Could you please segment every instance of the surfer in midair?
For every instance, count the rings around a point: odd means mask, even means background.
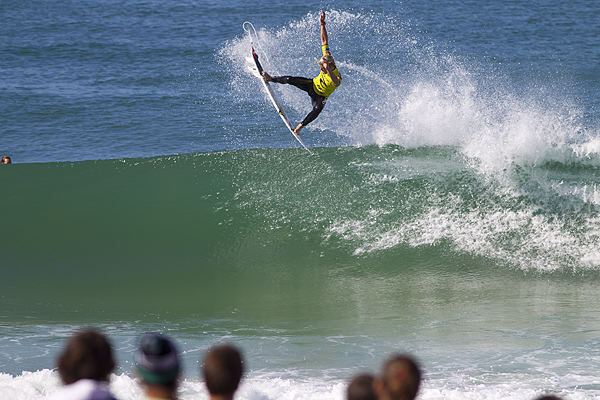
[[[317,118],[325,106],[327,99],[339,86],[342,81],[342,77],[332,57],[328,43],[328,37],[325,25],[325,12],[321,11],[320,19],[321,29],[321,39],[323,56],[317,61],[320,68],[320,73],[316,78],[312,79],[301,77],[284,76],[272,77],[267,73],[263,71],[263,76],[266,81],[284,84],[290,84],[308,93],[311,99],[313,108],[300,124],[294,129],[293,134],[298,135],[301,129]]]

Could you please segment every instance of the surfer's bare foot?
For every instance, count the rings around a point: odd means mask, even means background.
[[[264,80],[268,82],[272,81],[272,78],[267,72],[263,71],[262,73]]]
[[[301,125],[300,123],[293,132],[296,136],[298,136],[300,131],[303,127],[302,123]]]

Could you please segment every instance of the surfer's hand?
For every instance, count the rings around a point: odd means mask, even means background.
[[[301,123],[300,123],[293,132],[297,137],[299,133],[303,126]]]
[[[321,11],[320,21],[321,25],[324,25],[325,23],[325,12],[323,11]]]

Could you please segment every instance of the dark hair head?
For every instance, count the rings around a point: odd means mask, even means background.
[[[234,346],[228,345],[223,345],[212,348],[206,355],[202,369],[206,385],[211,395],[232,395],[237,389],[243,373],[243,363],[241,354]]]
[[[99,381],[109,381],[109,375],[116,365],[113,358],[111,346],[106,337],[95,330],[88,329],[81,332],[77,333],[70,338],[65,349],[58,359],[57,364],[59,374],[62,380],[66,384],[70,384],[81,379],[91,379]]]
[[[414,399],[419,389],[421,380],[421,372],[419,367],[415,361],[410,357],[405,355],[395,355],[385,363],[383,368],[382,379],[388,392],[393,400],[408,399]]]
[[[374,378],[372,375],[364,374],[355,377],[350,383],[347,389],[347,400],[378,400],[376,395],[373,386]]]
[[[561,398],[555,395],[544,395],[542,396],[535,399],[537,400],[561,400]]]

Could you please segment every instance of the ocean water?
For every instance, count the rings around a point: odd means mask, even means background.
[[[141,332],[161,331],[175,339],[182,353],[185,371],[180,393],[181,399],[208,399],[199,374],[200,359],[211,345],[228,341],[244,351],[247,371],[237,399],[344,399],[347,381],[360,372],[377,373],[386,358],[397,351],[414,355],[425,373],[419,399],[531,399],[548,391],[572,400],[600,397],[600,178],[600,7],[593,1],[353,1],[281,1],[252,5],[242,1],[2,0],[0,8],[0,155],[10,155],[14,164],[0,167],[0,399],[40,399],[61,388],[54,364],[68,337],[80,327],[95,326],[110,336],[119,365],[111,379],[111,388],[119,399],[142,399],[133,371],[136,342]],[[250,38],[241,25],[252,21],[258,35],[256,47],[267,72],[314,77],[320,50],[318,15],[325,9],[331,48],[344,80],[318,119],[301,132],[313,155],[300,148],[274,111],[259,82],[249,70]],[[276,85],[276,91],[294,124],[310,111],[309,97],[292,87]]]

